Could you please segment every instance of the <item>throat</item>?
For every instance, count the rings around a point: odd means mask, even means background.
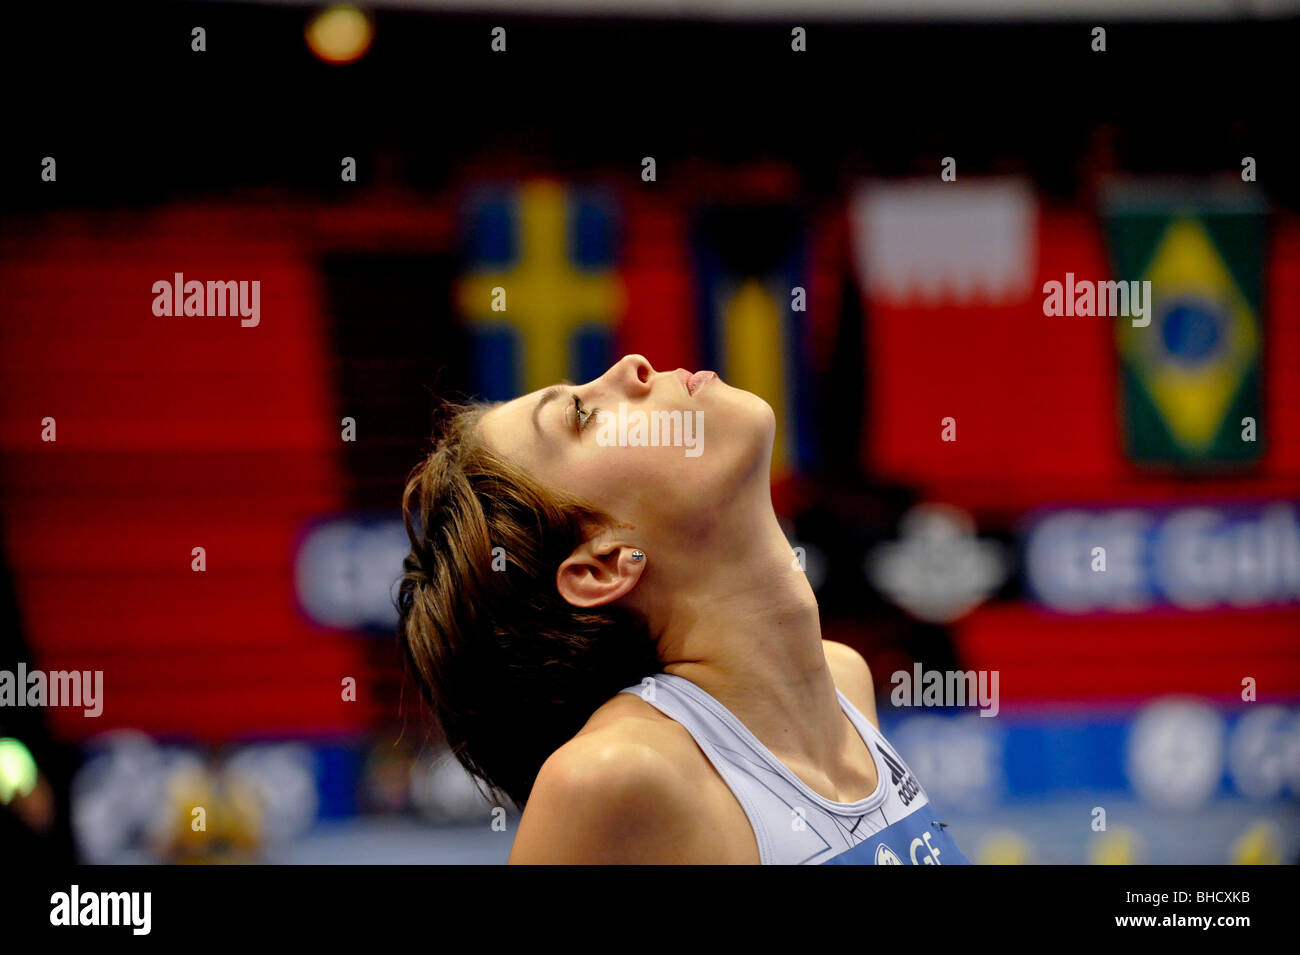
[[[789,758],[777,757],[783,765],[815,793],[834,802],[849,804],[859,802],[873,795],[879,787],[879,772],[868,746],[847,715],[842,714],[846,730],[845,743],[838,758],[819,764],[805,757]]]

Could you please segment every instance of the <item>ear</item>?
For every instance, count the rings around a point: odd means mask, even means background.
[[[616,601],[635,587],[645,566],[645,561],[634,561],[631,556],[634,548],[624,542],[605,537],[599,537],[580,544],[557,570],[556,584],[560,595],[571,605],[584,608],[597,607]]]

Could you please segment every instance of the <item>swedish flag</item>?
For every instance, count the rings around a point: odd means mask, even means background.
[[[1262,428],[1261,378],[1264,242],[1263,206],[1249,198],[1143,192],[1132,189],[1112,193],[1106,205],[1107,233],[1116,280],[1150,282],[1150,324],[1143,326],[1121,317],[1116,324],[1127,451],[1135,462],[1189,466],[1252,461],[1260,456]]]
[[[616,267],[617,219],[613,202],[601,192],[568,189],[558,182],[537,180],[506,189],[482,189],[467,202],[464,231],[467,267],[456,293],[460,314],[470,327],[474,392],[486,400],[506,400],[565,379],[583,382],[601,375],[613,361],[612,336],[624,310],[625,294]]]

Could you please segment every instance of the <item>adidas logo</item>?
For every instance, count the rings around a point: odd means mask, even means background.
[[[920,790],[919,783],[897,756],[888,751],[877,742],[877,749],[881,754],[890,770],[892,784],[897,788],[900,799],[905,806],[910,804]]]

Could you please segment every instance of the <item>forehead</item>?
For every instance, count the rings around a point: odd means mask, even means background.
[[[502,454],[511,449],[518,450],[521,444],[531,443],[528,439],[532,433],[531,418],[532,411],[545,389],[541,389],[511,400],[495,404],[486,411],[480,419],[478,425],[480,436],[492,450]]]
[[[545,389],[541,389],[507,401],[493,403],[480,419],[480,425],[486,425],[488,430],[495,430],[504,427],[509,427],[521,422],[526,423],[528,415]]]

